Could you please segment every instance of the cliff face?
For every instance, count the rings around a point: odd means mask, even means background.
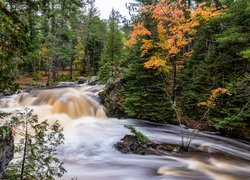
[[[0,179],[2,179],[4,172],[7,167],[9,162],[13,159],[14,149],[14,139],[12,133],[12,132],[9,127],[3,126],[1,127],[0,128]]]

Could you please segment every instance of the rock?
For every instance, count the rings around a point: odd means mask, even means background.
[[[91,85],[96,85],[99,81],[98,77],[96,76],[92,76],[88,81],[88,83],[86,84]]]
[[[13,158],[14,152],[14,140],[11,129],[5,126],[1,126],[0,129],[0,178],[1,180],[7,167],[9,163]]]
[[[79,80],[78,79],[77,84],[84,84],[85,82],[85,80]]]
[[[4,90],[3,93],[4,96],[10,96],[16,93],[14,90]]]
[[[60,82],[55,86],[60,87],[71,87],[76,85],[76,82]]]
[[[123,87],[124,79],[117,79],[114,81],[109,80],[104,91],[101,91],[99,94],[101,104],[103,104],[107,112],[108,116],[117,118],[126,117],[124,110],[125,109],[124,104],[124,95],[122,85]]]
[[[145,144],[141,143],[134,135],[125,135],[121,140],[121,141],[115,144],[114,147],[119,151],[124,154],[132,154],[151,155],[158,155],[160,156],[165,155],[170,153],[175,152],[179,149],[180,146],[179,145],[163,143],[162,144],[158,144],[151,141],[149,142],[151,143]]]
[[[138,140],[135,136],[131,135],[125,135],[121,140],[121,141],[115,144],[114,147],[119,151],[125,154],[129,153],[140,154],[145,154],[147,149],[146,145],[145,145],[138,141]]]
[[[86,78],[82,76],[78,77],[76,80],[77,84],[84,84],[86,82]]]

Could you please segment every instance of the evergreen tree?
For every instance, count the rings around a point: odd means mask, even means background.
[[[91,76],[96,75],[98,70],[102,52],[104,44],[104,40],[106,35],[106,26],[104,22],[100,20],[99,15],[99,13],[94,4],[95,0],[91,0],[88,7],[84,29],[84,42],[85,48],[84,46],[85,51],[84,58],[83,67],[83,71],[82,73],[88,76]]]
[[[76,59],[81,60],[83,65],[83,58],[87,61],[85,69],[92,72],[89,74],[93,74],[93,68],[96,74],[104,40],[103,31],[105,35],[105,24],[99,19],[97,10],[94,6],[94,0],[90,1],[82,0],[76,0],[72,1],[68,0],[51,0],[53,1],[44,0],[28,1],[30,0],[17,1],[5,0],[3,4],[1,0],[1,6],[0,13],[7,13],[8,17],[11,13],[16,15],[9,18],[15,17],[15,26],[19,26],[20,32],[16,32],[20,38],[15,38],[18,40],[26,36],[30,46],[24,45],[18,50],[21,51],[27,50],[25,56],[22,56],[22,62],[19,58],[15,58],[14,68],[18,66],[18,73],[32,76],[36,80],[40,78],[43,74],[47,74],[47,85],[50,85],[50,78],[57,82],[59,73],[67,68],[69,69],[69,79],[73,79],[73,69]],[[76,46],[80,43],[83,48],[77,50]],[[22,53],[17,53],[20,58]],[[6,38],[1,40],[7,42]],[[9,74],[8,78],[14,76]],[[85,53],[82,53],[84,48]],[[7,26],[2,23],[3,26]]]
[[[117,10],[116,12],[113,8],[108,21],[108,25],[106,45],[102,54],[101,63],[100,62],[101,65],[98,74],[99,78],[103,84],[104,83],[110,78],[114,79],[118,78],[120,69],[120,65],[123,59],[123,50],[124,46],[122,40],[122,34],[119,28],[119,24],[120,22],[121,16]]]
[[[17,76],[17,64],[22,61],[22,57],[25,55],[27,48],[28,43],[27,38],[27,34],[25,25],[21,21],[17,14],[17,12],[13,9],[9,9],[4,1],[0,1],[0,93],[6,89],[13,88],[17,88],[17,86],[14,82]]]
[[[197,103],[205,100],[209,96],[210,91],[218,87],[224,87],[228,89],[233,96],[223,96],[216,101],[216,107],[210,112],[210,116],[208,118],[218,130],[228,134],[240,134],[243,138],[249,135],[248,129],[249,127],[249,104],[250,100],[249,89],[250,85],[249,72],[249,53],[250,31],[249,27],[250,21],[250,3],[246,0],[241,0],[233,3],[226,14],[216,19],[208,25],[201,28],[199,30],[193,44],[193,54],[186,62],[179,83],[180,90],[184,112],[191,117],[196,117],[204,111],[197,106]]]
[[[165,85],[165,78],[162,78],[162,75],[153,69],[149,70],[144,67],[145,61],[152,55],[153,51],[149,51],[147,55],[141,58],[141,50],[142,42],[136,42],[138,43],[129,50],[128,60],[129,67],[125,74],[124,94],[125,98],[125,113],[130,117],[150,120],[155,121],[170,121],[173,117],[174,112],[171,105],[170,98],[166,92]],[[134,19],[137,22],[143,22],[146,29],[151,30],[152,34],[149,36],[145,35],[145,39],[152,39],[157,38],[155,29],[156,25],[155,21],[151,17],[149,13],[142,13]],[[154,1],[137,1],[145,6],[152,4]]]
[[[138,45],[136,50],[135,46],[130,52],[128,57],[131,63],[129,68],[125,74],[125,83],[123,87],[123,90],[125,98],[125,113],[128,117],[148,120],[155,121],[166,121],[170,122],[173,118],[173,111],[172,106],[165,90],[165,85],[164,85],[162,77],[153,70],[148,70],[144,68],[143,62],[139,55],[140,53],[140,49]]]
[[[19,138],[19,142],[15,145],[16,161],[11,163],[6,172],[4,179],[12,180],[19,179],[53,179],[56,177],[62,177],[66,171],[63,167],[63,163],[59,161],[59,159],[55,157],[57,148],[63,143],[64,137],[62,133],[62,129],[58,122],[57,122],[50,126],[47,121],[38,122],[38,117],[32,113],[32,110],[26,109],[24,113],[19,112],[14,116],[12,116],[10,121],[8,125],[15,130],[16,137]]]

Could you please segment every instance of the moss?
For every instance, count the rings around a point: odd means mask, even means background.
[[[124,111],[124,95],[122,87],[123,83],[123,79],[121,79],[114,82],[109,82],[106,86],[105,90],[99,93],[101,104],[103,104],[106,110],[106,113],[111,117],[118,117],[116,118],[126,117]]]
[[[175,145],[167,145],[160,147],[159,150],[172,151],[173,151],[177,148],[176,147]]]
[[[136,128],[131,125],[125,125],[124,127],[130,130],[132,134],[136,137],[137,140],[143,144],[147,144],[150,143],[150,139],[139,131],[137,130],[136,129]]]

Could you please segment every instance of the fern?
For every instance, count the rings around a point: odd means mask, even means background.
[[[140,131],[136,130],[136,128],[131,125],[124,125],[125,128],[129,129],[132,134],[136,137],[138,141],[144,144],[146,144],[150,143],[150,142],[149,138],[141,133]]]

